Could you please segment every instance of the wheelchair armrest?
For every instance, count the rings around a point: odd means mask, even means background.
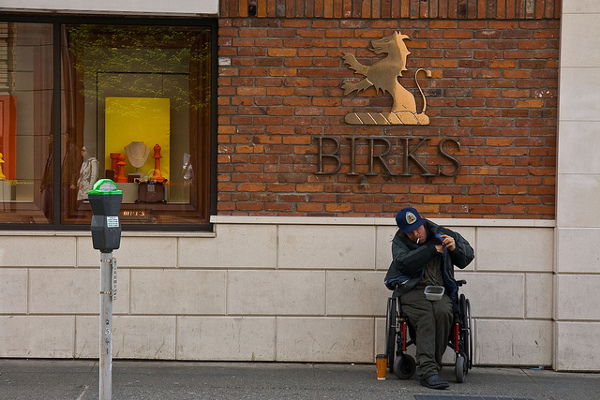
[[[460,287],[466,284],[468,282],[465,280],[459,280],[457,281],[456,282],[459,287]]]

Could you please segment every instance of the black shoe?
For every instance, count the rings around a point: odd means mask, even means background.
[[[433,389],[442,389],[440,390],[446,389],[449,387],[449,383],[443,379],[438,375],[436,374],[424,379],[420,379],[419,383],[424,386]]]

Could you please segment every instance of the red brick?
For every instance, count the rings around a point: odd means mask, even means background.
[[[489,218],[554,218],[559,23],[554,20],[523,22],[520,16],[498,9],[509,20],[495,19],[488,8],[482,20],[460,20],[446,8],[428,9],[428,19],[409,19],[421,16],[420,12],[405,15],[402,27],[396,18],[408,10],[395,5],[386,10],[374,8],[349,8],[340,1],[329,17],[323,18],[325,10],[296,3],[285,12],[322,14],[313,20],[299,15],[292,19],[276,14],[276,8],[264,12],[271,17],[220,19],[219,57],[229,57],[233,65],[219,68],[218,88],[218,213],[233,214],[339,216],[393,216],[401,204],[413,204],[432,216]],[[361,76],[343,64],[342,52],[352,52],[364,65],[372,65],[382,57],[370,51],[370,41],[399,30],[410,36],[408,68],[399,82],[415,95],[419,110],[422,106],[413,79],[414,70],[420,67],[432,69],[433,79],[418,79],[426,95],[430,122],[428,126],[355,126],[344,123],[345,114],[357,111],[386,112],[393,106],[389,94],[369,90],[344,95],[341,86],[345,79],[360,80]],[[437,145],[444,138],[455,138],[461,142],[460,152],[454,145],[444,147],[460,160],[462,166],[455,177],[423,177],[413,162],[409,164],[413,176],[364,175],[369,172],[368,147],[364,136],[388,136],[393,152],[385,159],[393,172],[403,173],[402,142],[397,137],[410,136],[428,138],[414,155],[434,173],[440,165],[447,171],[451,163],[437,154]],[[344,164],[336,175],[317,175],[316,135],[335,136],[341,141],[340,157]],[[354,170],[359,176],[350,176],[348,138],[358,137]],[[477,9],[469,9],[466,18],[480,17]],[[370,12],[376,20],[360,19]],[[383,172],[382,166],[375,162],[375,172]]]
[[[325,208],[323,203],[319,203],[309,202],[311,203],[306,203],[298,204],[297,206],[297,210],[301,212],[311,213],[324,211]]]
[[[528,213],[528,207],[524,206],[510,205],[501,205],[499,208],[499,214],[511,214],[515,215],[524,214]]]

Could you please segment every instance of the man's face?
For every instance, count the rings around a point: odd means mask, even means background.
[[[412,241],[419,244],[423,244],[427,239],[427,232],[424,225],[421,225],[420,227],[416,229],[411,232],[407,233],[408,238]]]

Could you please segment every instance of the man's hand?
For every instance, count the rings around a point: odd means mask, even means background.
[[[456,247],[456,244],[454,238],[448,235],[441,235],[443,247],[444,247],[450,251],[454,251]],[[439,252],[443,252],[443,248],[442,250],[438,249]],[[436,245],[436,249],[438,246],[440,245]]]

